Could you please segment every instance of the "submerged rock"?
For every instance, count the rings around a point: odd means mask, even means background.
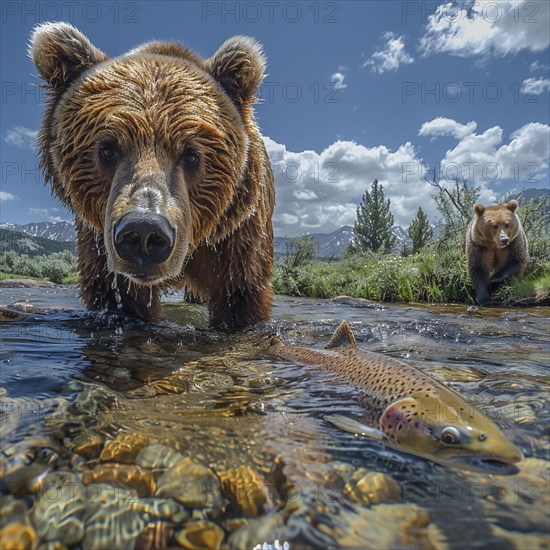
[[[352,501],[365,506],[371,506],[375,504],[383,503],[396,502],[400,501],[401,489],[397,482],[387,475],[379,472],[368,472],[365,468],[360,468],[353,474],[344,487],[344,494]]]
[[[85,485],[98,482],[111,483],[117,486],[122,485],[131,489],[140,497],[153,496],[156,486],[151,474],[137,465],[128,465],[107,463],[98,465],[95,469],[82,472],[82,479]]]
[[[265,490],[263,479],[256,471],[249,467],[245,466],[238,466],[240,467],[219,472],[223,496],[230,501],[230,507],[236,515],[248,518],[257,517],[261,512],[264,506],[268,501],[268,496]]]
[[[209,468],[193,461],[189,459],[185,459],[170,470],[165,473],[158,479],[156,495],[159,496],[171,497],[179,502],[189,508],[220,508],[222,504],[220,481],[214,472]]]
[[[210,522],[198,521],[187,524],[176,536],[177,542],[183,547],[189,550],[218,550],[224,538],[224,532],[217,524]]]
[[[136,459],[136,464],[144,468],[151,469],[153,474],[167,470],[174,467],[180,462],[184,460],[184,456],[173,448],[168,445],[151,445],[141,450]]]
[[[134,431],[133,433],[119,434],[111,441],[106,444],[100,455],[100,460],[104,462],[115,462],[133,464],[141,450],[147,446],[148,442],[147,437]]]
[[[9,497],[0,508],[0,547],[3,549],[11,549],[30,550],[35,547],[36,534],[29,518],[27,507],[21,502]]]
[[[82,433],[76,436],[73,441],[73,451],[89,459],[97,458],[100,454],[104,442],[103,437],[99,434],[90,432],[88,433]]]
[[[86,522],[85,536],[82,542],[82,550],[92,550],[133,549],[138,538],[146,526],[147,522],[144,514],[126,507],[120,499],[110,500],[99,506]]]
[[[31,511],[31,516],[38,535],[42,541],[58,541],[67,545],[78,544],[84,536],[85,526],[84,520],[88,511],[90,501],[79,479],[75,474],[68,472],[56,472],[44,478],[42,489],[38,499]]]

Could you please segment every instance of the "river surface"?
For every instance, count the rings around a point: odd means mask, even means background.
[[[244,333],[228,335],[208,330],[205,310],[200,306],[180,303],[178,295],[165,298],[166,320],[154,327],[121,317],[84,312],[74,287],[49,288],[0,288],[0,304],[28,312],[19,319],[0,321],[0,472],[1,494],[0,547],[43,548],[99,549],[220,548],[288,547],[292,550],[311,548],[422,549],[545,549],[549,547],[549,405],[550,309],[468,309],[464,306],[369,305],[361,301],[337,302],[276,296],[272,321]],[[356,389],[318,369],[272,358],[264,351],[273,334],[290,344],[322,349],[342,319],[350,321],[360,347],[402,359],[451,387],[493,418],[526,455],[516,475],[498,476],[451,469],[387,448],[381,443],[338,430],[324,419],[330,413],[361,415]]]

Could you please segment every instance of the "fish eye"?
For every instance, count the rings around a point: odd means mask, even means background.
[[[459,430],[454,427],[450,426],[445,428],[441,432],[441,440],[446,444],[452,445],[460,442],[460,434]]]
[[[483,441],[486,440],[487,437],[485,433],[480,433],[479,437],[479,441]]]

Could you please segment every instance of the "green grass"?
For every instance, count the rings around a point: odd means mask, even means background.
[[[73,272],[68,275],[62,278],[61,280],[61,284],[65,285],[72,284],[78,284],[79,280],[79,276],[78,272]]]
[[[467,268],[466,255],[458,242],[453,246],[432,245],[423,249],[419,253],[408,256],[372,254],[330,262],[316,261],[297,266],[282,258],[276,265],[272,283],[276,293],[297,296],[331,298],[340,295],[348,295],[375,301],[396,302],[463,303],[474,303],[474,293]],[[543,243],[539,242],[533,246],[526,279],[513,279],[499,287],[494,296],[496,303],[510,304],[521,301],[547,300],[550,295],[550,263],[547,258],[549,239]]]
[[[46,281],[47,279],[39,277],[34,277],[22,274],[10,273],[8,273],[0,271],[0,280],[24,279],[29,279],[37,281]]]

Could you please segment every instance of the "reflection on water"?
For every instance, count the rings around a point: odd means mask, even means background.
[[[17,303],[33,312],[23,319],[1,322],[0,467],[2,499],[0,546],[30,548],[46,542],[70,548],[251,548],[264,542],[287,541],[291,548],[547,548],[549,499],[548,474],[548,404],[549,310],[467,310],[463,306],[363,308],[358,304],[276,297],[273,322],[234,336],[208,331],[204,309],[170,300],[165,307],[168,320],[157,326],[83,312],[73,289],[2,289],[0,303]],[[494,418],[527,455],[517,475],[502,477],[452,470],[389,449],[377,442],[357,438],[328,424],[323,418],[334,411],[361,414],[354,388],[316,369],[274,359],[264,353],[269,337],[276,333],[286,342],[322,348],[342,318],[351,322],[360,347],[401,358],[449,385]]]

